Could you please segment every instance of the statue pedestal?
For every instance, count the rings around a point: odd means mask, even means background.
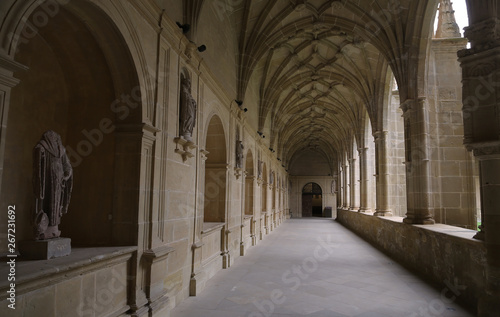
[[[55,239],[41,240],[33,240],[21,241],[19,244],[19,251],[22,257],[27,259],[36,260],[45,260],[69,255],[71,252],[71,238],[53,238]]]

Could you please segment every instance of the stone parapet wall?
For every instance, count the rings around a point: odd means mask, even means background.
[[[6,279],[0,281],[0,316],[123,316],[130,308],[127,294],[131,291],[131,277],[130,264],[136,252],[137,247],[109,247],[107,248],[75,248],[70,256],[50,260],[32,261],[18,261],[16,268],[16,277],[14,289]],[[12,303],[6,299],[9,290],[15,290],[15,309],[9,309],[8,304]],[[0,272],[3,276],[7,276],[8,267],[1,267]]]
[[[424,277],[443,289],[443,295],[451,299],[457,294],[458,301],[473,309],[476,309],[478,299],[484,291],[486,284],[485,276],[486,264],[486,249],[483,242],[472,239],[475,231],[444,225],[432,225],[428,226],[403,224],[400,217],[383,218],[339,209],[337,219],[342,224],[400,263]]]

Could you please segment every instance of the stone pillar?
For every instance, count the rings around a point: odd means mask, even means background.
[[[475,237],[484,239],[487,251],[486,290],[480,296],[477,315],[481,317],[490,317],[497,316],[500,309],[500,175],[500,96],[498,92],[500,88],[500,8],[497,1],[491,0],[467,0],[470,26],[466,28],[465,35],[471,43],[471,48],[457,52],[462,67],[464,135],[464,143],[468,150],[472,150],[479,161],[480,173],[481,215],[483,220],[481,233]]]
[[[358,165],[356,157],[355,158],[353,153],[353,157],[350,160],[350,203],[349,210],[354,211],[358,211],[359,209],[359,186],[358,181],[359,183],[359,170],[358,172],[359,165]]]
[[[358,149],[360,160],[360,204],[359,212],[368,212],[372,210],[368,205],[368,187],[369,182],[368,173],[368,147]]]
[[[431,200],[432,193],[430,189],[430,172],[428,132],[428,123],[429,121],[425,98],[408,99],[403,102],[401,106],[403,112],[404,122],[406,164],[407,196],[407,214],[403,221],[408,224],[434,224]]]
[[[14,72],[19,71],[25,71],[29,68],[16,62],[9,57],[0,52],[0,180],[2,179],[3,171],[3,164],[5,156],[4,154],[6,141],[6,134],[8,122],[8,116],[10,105],[10,101],[11,89],[15,87],[20,81],[14,77]]]
[[[344,211],[349,209],[350,193],[350,183],[349,185],[350,180],[350,176],[349,171],[350,173],[349,163],[347,159],[344,162],[343,171],[344,169],[344,198],[343,207]]]
[[[344,177],[343,172],[343,168],[341,163],[339,163],[338,181],[337,188],[338,186],[337,193],[338,191],[337,196],[338,196],[337,201],[337,208],[340,209],[342,208],[343,204],[343,196],[344,186],[343,179]]]
[[[389,205],[389,180],[387,150],[387,131],[378,131],[374,133],[375,142],[376,162],[376,209],[374,215],[377,216],[391,216],[393,215]]]

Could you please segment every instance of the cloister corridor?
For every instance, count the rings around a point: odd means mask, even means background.
[[[265,240],[261,241],[258,248],[251,248],[245,256],[236,260],[231,268],[221,271],[208,281],[205,289],[197,296],[186,299],[172,311],[172,317],[256,317],[261,316],[290,317],[294,316],[339,317],[349,316],[368,317],[385,317],[450,316],[459,317],[474,316],[451,300],[461,289],[460,285],[450,285],[452,289],[442,289],[433,287],[382,253],[334,220],[321,218],[293,218],[286,221]]]

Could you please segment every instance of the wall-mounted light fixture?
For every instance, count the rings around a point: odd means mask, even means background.
[[[242,108],[243,102],[244,101],[239,100],[235,100],[236,103],[240,108],[241,109],[245,112],[249,111],[248,110],[247,108]]]
[[[182,29],[183,34],[187,33],[188,31],[189,33],[190,28],[190,24],[181,24],[180,22],[176,22],[177,26]]]

